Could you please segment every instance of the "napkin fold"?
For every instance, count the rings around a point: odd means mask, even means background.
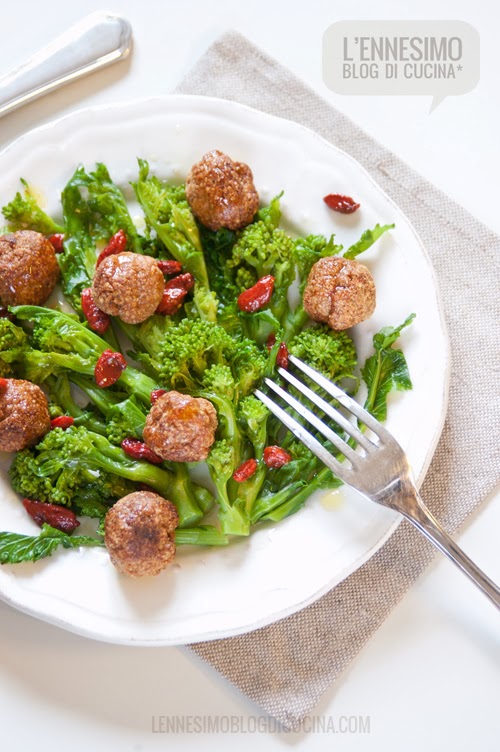
[[[448,531],[453,534],[500,480],[498,370],[499,337],[498,333],[500,280],[498,258],[500,238],[329,104],[296,77],[236,32],[227,32],[209,48],[176,89],[176,93],[204,95],[230,99],[303,124],[355,157],[404,212],[423,240],[435,268],[446,315],[451,344],[452,368],[448,416],[435,454],[421,491],[427,504]],[[380,550],[364,565],[312,605],[269,626],[236,637],[191,645],[193,650],[269,714],[281,722],[286,729],[297,729],[322,694],[343,672],[433,558],[435,549],[408,523],[404,520]]]

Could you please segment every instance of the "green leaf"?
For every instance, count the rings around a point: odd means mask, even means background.
[[[387,416],[387,396],[392,391],[412,390],[412,385],[405,357],[401,350],[393,349],[392,346],[400,336],[402,330],[414,320],[416,314],[411,314],[399,327],[385,327],[373,337],[375,353],[367,359],[361,372],[368,389],[368,395],[364,406],[378,421],[384,421]]]
[[[12,564],[27,561],[35,561],[50,556],[61,545],[66,549],[84,546],[104,546],[103,541],[89,536],[70,536],[44,523],[39,536],[32,536],[7,532],[0,532],[0,564]]]
[[[388,326],[381,329],[373,338],[373,343],[376,350],[386,349],[392,346],[398,339],[403,329],[410,325],[417,315],[412,312],[400,326],[396,327],[392,327]]]
[[[372,246],[385,232],[394,228],[395,224],[390,224],[381,226],[378,224],[371,230],[369,229],[364,232],[359,240],[348,249],[344,255],[344,258],[349,259],[353,259],[360,254]]]

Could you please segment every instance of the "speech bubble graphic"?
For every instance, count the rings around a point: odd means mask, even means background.
[[[343,21],[332,24],[323,35],[323,80],[330,89],[337,93],[347,95],[432,95],[431,113],[446,97],[465,94],[473,90],[479,81],[480,63],[480,44],[478,32],[468,23],[456,20],[380,21]]]

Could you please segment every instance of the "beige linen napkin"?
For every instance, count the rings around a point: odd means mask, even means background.
[[[462,209],[286,70],[235,32],[226,33],[210,48],[177,88],[177,93],[209,95],[238,101],[263,111],[303,123],[356,158],[407,215],[430,253],[438,278],[451,340],[452,370],[448,419],[421,492],[427,503],[448,530],[454,532],[500,480],[499,441],[498,367],[498,303],[499,293],[498,254],[500,238]],[[366,564],[315,603],[296,614],[267,627],[237,637],[192,645],[192,649],[253,701],[288,728],[297,728],[325,690],[338,678],[432,559],[434,549],[405,521]]]

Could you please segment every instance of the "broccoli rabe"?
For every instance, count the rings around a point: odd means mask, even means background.
[[[58,233],[64,232],[64,227],[58,224],[45,213],[39,205],[28,184],[25,180],[21,179],[24,189],[24,197],[19,191],[12,201],[2,208],[3,216],[8,220],[8,227],[9,231],[23,230],[27,229],[36,231],[48,236]]]
[[[149,226],[155,231],[170,255],[182,264],[184,272],[190,272],[195,279],[194,302],[198,315],[204,320],[215,321],[217,314],[217,300],[214,292],[210,288],[206,263],[198,227],[185,196],[184,186],[173,186],[161,181],[156,177],[149,177],[149,165],[145,160],[139,160],[139,177],[137,182],[132,184]]]
[[[66,297],[76,311],[81,313],[81,296],[82,290],[91,286],[98,254],[97,243],[106,241],[121,228],[127,236],[127,250],[141,252],[142,242],[132,221],[123,195],[119,188],[113,183],[105,166],[99,163],[94,172],[87,173],[80,165],[65,187],[61,196],[65,228],[64,252],[59,256],[62,280],[62,287]]]
[[[178,509],[181,526],[193,525],[201,519],[202,513],[192,494],[186,493],[186,479],[156,465],[132,459],[121,449],[111,444],[106,438],[83,427],[73,426],[65,430],[57,428],[48,433],[36,447],[19,452],[11,465],[10,474],[14,489],[25,496],[36,499],[71,506],[75,494],[81,493],[82,488],[92,489],[95,494],[94,499],[101,502],[108,499],[115,500],[135,489],[125,481],[146,484],[154,489],[163,497],[172,501]]]
[[[63,371],[72,371],[92,378],[98,358],[109,347],[108,343],[73,316],[56,310],[34,306],[19,306],[11,309],[19,320],[33,322],[32,341],[40,350],[29,347],[19,354],[19,363],[31,376],[31,380],[38,382],[51,373]],[[117,384],[149,406],[151,392],[158,386],[156,382],[140,371],[129,365],[123,372]],[[0,360],[14,357],[3,349],[0,353]]]
[[[357,355],[352,338],[344,331],[334,331],[325,324],[316,324],[299,333],[289,342],[289,349],[290,353],[301,359],[331,380],[338,381],[345,378],[349,378],[357,382],[358,378],[354,375],[357,364]]]
[[[24,327],[0,318],[0,375],[23,377],[45,386],[50,394],[52,414],[70,414],[75,421],[71,429],[51,431],[36,447],[19,452],[11,468],[12,486],[26,496],[69,506],[78,514],[97,517],[102,523],[110,503],[145,483],[177,504],[182,527],[175,536],[179,544],[226,545],[229,535],[248,535],[252,525],[267,520],[277,521],[297,511],[315,489],[336,487],[340,483],[309,450],[292,438],[252,393],[265,376],[276,377],[276,358],[281,340],[285,342],[290,352],[335,381],[351,379],[353,392],[359,383],[356,352],[349,334],[311,323],[300,300],[313,264],[322,258],[343,253],[343,246],[320,234],[294,239],[281,228],[280,194],[258,212],[252,224],[237,232],[222,228],[215,233],[197,224],[187,201],[184,186],[172,185],[150,174],[147,162],[139,160],[139,179],[132,184],[146,221],[144,235],[138,234],[121,189],[114,184],[105,165],[98,163],[92,172],[79,166],[62,192],[63,228],[46,215],[25,183],[25,195],[18,194],[3,210],[11,229],[29,228],[48,234],[64,232],[64,251],[59,256],[63,290],[78,316],[35,306],[19,306],[12,311]],[[125,231],[128,251],[175,259],[196,279],[192,298],[173,316],[154,315],[140,325],[128,325],[115,319],[104,338],[94,333],[82,319],[81,291],[91,286],[99,249],[119,230]],[[150,393],[160,386],[210,400],[218,412],[218,429],[207,463],[216,493],[218,526],[203,524],[215,500],[210,492],[192,481],[185,463],[168,463],[158,466],[131,459],[118,445],[126,437],[141,439],[150,404]],[[383,329],[374,339],[374,351],[361,372],[368,386],[367,408],[383,420],[389,391],[412,387],[403,354],[392,346],[409,319],[401,327]],[[117,324],[129,339],[142,370],[129,365],[111,388],[100,389],[93,380],[97,360],[106,348],[118,349],[113,328]],[[237,296],[268,274],[275,278],[274,291],[267,306],[252,313],[239,310]],[[19,544],[20,556],[47,555],[58,545],[67,545],[49,530],[26,542],[4,539],[9,551]],[[356,258],[394,225],[375,226],[344,252],[344,258]],[[281,468],[269,469],[263,461],[264,448],[276,443],[288,450],[292,459]],[[248,480],[237,484],[232,474],[248,458],[257,460],[257,469]],[[90,401],[82,408],[74,400],[74,387],[78,387]],[[275,335],[276,345],[265,348],[269,334]]]

